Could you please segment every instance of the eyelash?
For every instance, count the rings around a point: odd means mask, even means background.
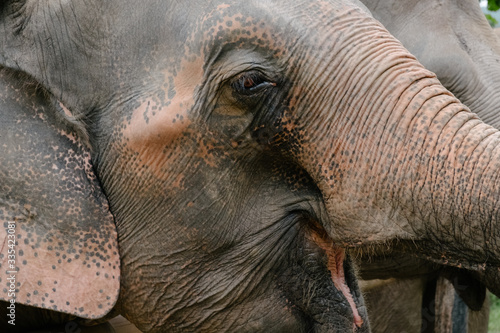
[[[241,74],[233,83],[232,86],[238,93],[246,95],[250,95],[255,94],[262,91],[267,88],[276,86],[276,83],[269,81],[265,76],[258,72],[249,72]]]

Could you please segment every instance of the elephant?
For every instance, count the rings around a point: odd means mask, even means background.
[[[362,0],[363,4],[369,9],[374,17],[378,20],[427,68],[436,74],[443,85],[449,90],[474,112],[478,114],[485,122],[500,129],[500,113],[498,109],[500,98],[497,88],[500,83],[500,67],[497,63],[500,59],[500,42],[496,34],[487,21],[477,1],[471,0],[460,1],[456,0],[433,1],[429,0],[415,2],[408,0],[399,1],[389,0]]]
[[[500,134],[462,104],[355,0],[301,1],[126,1],[57,1],[38,3],[8,0],[0,5],[0,66],[23,72],[47,91],[58,104],[52,111],[64,144],[43,146],[43,134],[28,130],[2,145],[2,183],[0,217],[6,229],[15,224],[17,242],[12,248],[28,260],[15,266],[17,304],[38,323],[63,324],[78,317],[82,323],[97,322],[121,314],[143,332],[370,332],[369,322],[348,249],[369,245],[372,251],[390,246],[442,264],[467,268],[498,295],[500,185],[499,180]],[[60,158],[60,163],[14,163],[16,147],[30,146],[30,142],[41,142],[42,159]],[[62,176],[61,188],[54,185],[67,168],[79,170],[79,176]],[[16,330],[42,329],[34,325],[18,322]],[[1,309],[6,309],[10,298],[3,289]],[[14,131],[2,122],[2,132]],[[9,265],[7,257],[2,257],[2,268]],[[0,235],[7,243],[8,231]]]
[[[421,1],[417,3],[410,1],[394,1],[362,0],[375,17],[427,68],[433,71],[444,86],[452,92],[474,112],[491,125],[500,128],[498,105],[500,101],[500,92],[497,87],[500,74],[500,42],[489,25],[477,2],[472,0],[460,1]],[[388,280],[385,288],[390,295],[398,294],[400,303],[393,306],[400,308],[406,307],[405,312],[417,312],[424,311],[430,305],[405,301],[419,292],[421,301],[425,289],[435,289],[437,279],[436,272],[428,272],[416,281],[414,272],[409,272],[408,278],[398,272],[403,281]],[[384,287],[378,285],[376,293],[372,293],[373,299],[366,300],[371,304],[372,329],[376,332],[384,332],[387,325],[395,325],[402,318],[394,312],[385,310],[382,306]],[[407,332],[420,332],[425,320],[423,313],[420,320],[404,324]],[[487,332],[487,325],[480,323],[472,328],[470,324],[468,332]],[[482,308],[482,319],[487,318],[489,308],[487,299]],[[365,274],[376,277],[376,265],[368,265],[371,272]],[[472,321],[480,314],[470,310],[468,314]],[[484,291],[471,288],[464,288],[475,293],[485,295]],[[483,302],[478,301],[473,308],[478,311]],[[383,264],[381,273],[387,277],[386,271],[387,265]],[[390,256],[384,255],[384,261],[389,260]],[[373,257],[362,259],[373,261]],[[427,301],[434,302],[434,296]],[[448,282],[447,286],[451,289],[452,285]],[[384,318],[379,321],[373,317]],[[450,333],[452,324],[448,324]],[[459,300],[454,304],[461,305]],[[438,332],[449,332],[442,329]],[[463,331],[468,331],[464,326]]]

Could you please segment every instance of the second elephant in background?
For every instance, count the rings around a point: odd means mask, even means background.
[[[418,1],[406,0],[362,0],[374,17],[382,23],[422,64],[435,73],[442,84],[485,121],[496,128],[500,128],[500,40],[489,25],[476,0],[445,0],[441,1],[427,0]],[[374,332],[383,332],[388,327],[397,327],[402,324],[406,332],[487,332],[487,321],[489,310],[489,302],[487,298],[483,306],[484,288],[481,284],[471,279],[467,272],[456,270],[453,274],[443,273],[452,281],[457,291],[470,307],[478,311],[467,309],[459,296],[453,292],[452,283],[445,279],[440,267],[420,260],[412,259],[405,262],[414,268],[401,268],[401,258],[394,259],[391,255],[384,254],[362,265],[362,274],[366,279],[396,277],[386,281],[372,280],[365,283],[371,323]],[[387,310],[386,306],[380,306],[390,297],[394,310]],[[388,266],[399,267],[388,271]],[[463,283],[464,276],[468,282]]]
[[[416,1],[408,0],[362,0],[363,4],[370,10],[375,19],[379,20],[426,68],[434,72],[443,85],[487,123],[498,128],[500,127],[500,41],[496,33],[490,26],[476,0],[445,0],[441,1],[427,0]]]

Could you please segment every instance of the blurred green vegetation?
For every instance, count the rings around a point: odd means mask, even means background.
[[[500,0],[488,0],[488,10],[492,11],[496,11],[500,9]]]
[[[492,294],[490,292],[489,296],[490,298],[490,312],[488,328],[488,332],[491,333],[500,333],[500,299]]]
[[[487,10],[491,12],[495,12],[499,10],[500,8],[500,0],[487,0]],[[494,18],[491,14],[485,13],[485,15],[488,21],[492,27],[494,27],[498,24],[498,20]]]

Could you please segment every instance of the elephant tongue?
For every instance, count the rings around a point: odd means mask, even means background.
[[[334,284],[337,289],[342,292],[349,304],[353,313],[354,321],[354,325],[357,327],[361,327],[363,323],[363,319],[360,316],[352,295],[350,289],[347,284],[345,279],[344,268],[345,250],[334,245],[332,240],[326,235],[323,236],[313,231],[313,241],[326,252],[328,259],[328,268],[331,273],[331,277]]]
[[[353,312],[354,322],[357,327],[362,327],[363,321],[358,311],[351,292],[350,289],[346,283],[344,272],[344,267],[345,249],[338,249],[336,252],[334,248],[327,252],[328,256],[328,268],[331,273],[332,280],[336,288],[341,291],[349,303]]]

